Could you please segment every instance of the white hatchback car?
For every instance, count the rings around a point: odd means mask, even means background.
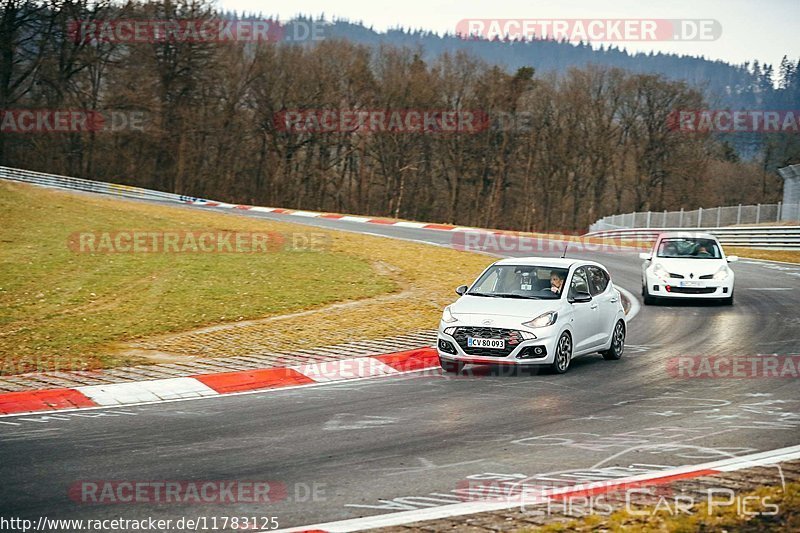
[[[738,256],[726,256],[718,240],[709,233],[670,232],[660,234],[657,239],[651,252],[640,253],[640,257],[645,260],[642,267],[642,293],[645,304],[652,304],[659,298],[692,298],[717,299],[728,305],[732,305],[734,297],[734,272],[729,268],[728,263],[738,261]]]
[[[608,360],[619,359],[623,354],[626,331],[625,315],[619,291],[614,287],[607,270],[600,264],[589,261],[532,257],[501,260],[488,267],[469,288],[465,284],[455,290],[461,297],[445,309],[439,326],[437,348],[442,369],[449,372],[458,372],[466,364],[548,365],[558,374],[566,372],[573,357],[599,352]]]

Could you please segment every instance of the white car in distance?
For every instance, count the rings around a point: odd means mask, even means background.
[[[458,372],[467,364],[492,365],[547,365],[557,374],[565,373],[574,357],[599,352],[608,360],[618,359],[623,355],[626,330],[625,315],[619,291],[614,287],[607,269],[598,263],[580,260],[529,257],[504,259],[489,266],[470,287],[464,285],[455,289],[461,298],[444,309],[438,332],[437,348],[441,366],[447,372]]]
[[[727,263],[738,261],[738,256],[726,256],[717,238],[707,233],[671,232],[660,234],[654,244],[652,251],[641,253],[640,258],[644,260],[642,267],[642,295],[646,305],[654,304],[658,299],[712,299],[721,301],[727,305],[732,305],[734,298],[734,273]]]

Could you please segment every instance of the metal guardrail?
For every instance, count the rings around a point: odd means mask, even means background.
[[[106,194],[131,198],[178,202],[182,203],[203,201],[197,198],[159,191],[151,190],[127,185],[123,185],[32,171],[0,166],[0,179],[4,179],[40,185],[54,188]]]
[[[661,232],[675,232],[690,234],[699,232],[712,234],[717,237],[723,246],[736,246],[752,248],[800,250],[800,226],[760,226],[740,227],[713,228],[681,228],[677,227],[667,228],[624,228],[589,232],[585,236],[644,242],[652,242]]]

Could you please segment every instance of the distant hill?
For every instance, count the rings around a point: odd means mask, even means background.
[[[443,53],[464,51],[491,64],[499,65],[512,72],[521,67],[534,67],[537,77],[552,73],[563,74],[573,67],[596,65],[621,68],[632,72],[658,74],[672,80],[684,81],[702,91],[710,108],[716,109],[757,110],[800,109],[800,59],[785,58],[779,66],[760,64],[757,60],[738,65],[702,57],[659,53],[630,53],[623,48],[614,46],[595,49],[587,43],[558,42],[550,40],[522,41],[496,41],[465,39],[455,35],[440,35],[426,30],[395,29],[379,32],[362,24],[343,20],[326,21],[324,33],[326,39],[342,39],[370,46],[388,45],[422,49],[423,60],[432,60]],[[747,134],[727,134],[727,140],[740,156],[751,158],[762,149],[763,136]],[[297,18],[308,23],[308,18]]]
[[[658,53],[631,53],[617,47],[594,49],[589,44],[541,40],[528,42],[510,41],[466,40],[454,35],[442,35],[422,30],[393,29],[386,32],[378,32],[361,24],[336,19],[325,29],[326,38],[339,38],[372,46],[383,44],[405,47],[422,47],[425,59],[431,59],[445,52],[465,51],[490,63],[503,66],[512,71],[525,66],[534,67],[538,75],[552,72],[563,73],[572,67],[584,67],[591,64],[622,68],[633,72],[660,74],[671,80],[682,80],[705,91],[711,105],[740,109],[783,108],[799,105],[796,93],[793,99],[781,94],[774,84],[786,76],[798,76],[797,70],[800,61],[788,61],[777,69],[772,65],[761,65],[756,61],[739,65],[700,57]],[[781,85],[788,85],[790,80],[784,80]]]

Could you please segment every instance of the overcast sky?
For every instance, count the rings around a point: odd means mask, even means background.
[[[259,0],[217,0],[219,6],[225,9],[262,14],[266,17],[277,15],[282,21],[298,14],[317,16],[324,13],[327,19],[337,17],[363,22],[379,31],[398,26],[427,29],[441,33],[448,31],[453,33],[458,22],[463,19],[605,19],[613,18],[682,19],[715,19],[722,25],[722,35],[718,40],[709,42],[629,42],[622,45],[630,51],[660,51],[691,55],[702,55],[710,59],[721,59],[735,64],[754,59],[773,64],[776,70],[783,55],[787,55],[796,62],[800,55],[800,0],[616,0],[612,2],[585,0],[546,1],[536,0],[404,0],[397,2],[384,2],[365,0],[294,0],[279,2]]]

